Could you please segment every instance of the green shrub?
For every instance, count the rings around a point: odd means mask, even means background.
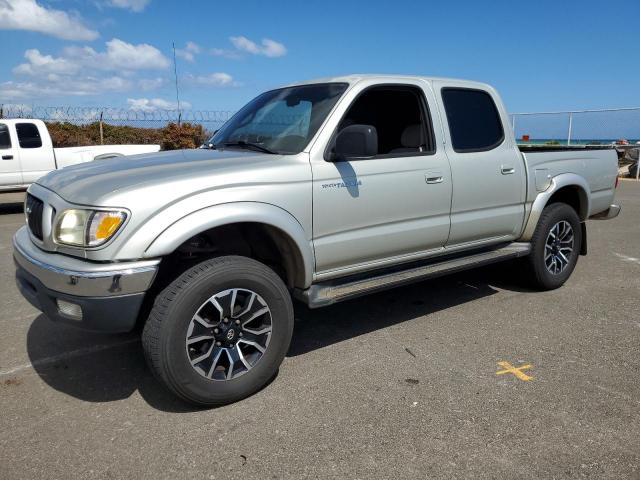
[[[170,123],[163,128],[145,128],[125,126],[119,126],[103,123],[104,145],[123,144],[158,144],[165,150],[188,148],[196,148],[206,141],[207,134],[201,125],[186,123],[178,124]],[[68,122],[46,122],[55,148],[66,147],[100,145],[100,131],[99,122],[82,125],[73,124]]]
[[[206,139],[206,133],[201,125],[187,123],[183,123],[179,125],[175,123],[169,123],[166,127],[162,129],[162,141],[161,145],[163,150],[185,149],[196,148],[203,144]]]

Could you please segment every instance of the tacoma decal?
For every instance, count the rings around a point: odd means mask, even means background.
[[[359,180],[347,180],[349,181],[332,183],[322,184],[322,189],[329,188],[347,188],[357,186],[361,186],[363,181]]]

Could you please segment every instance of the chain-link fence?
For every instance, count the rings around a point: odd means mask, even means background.
[[[575,145],[584,144],[611,144],[622,140],[634,144],[640,140],[640,107],[615,109],[516,113],[510,115],[512,126],[519,143]],[[50,122],[66,122],[78,125],[84,125],[101,121],[113,125],[147,128],[162,128],[169,123],[179,123],[183,122],[201,125],[208,131],[216,130],[230,118],[234,112],[229,110],[174,110],[150,108],[137,109],[110,107],[61,107],[18,105],[0,105],[0,118],[35,118]]]
[[[638,178],[640,171],[638,164],[638,159],[640,152],[640,107],[571,111],[514,113],[510,115],[512,126],[518,143],[522,145],[565,145],[569,146],[590,145],[614,145],[618,153],[620,170],[621,174]]]
[[[640,107],[633,108],[548,112],[538,112],[516,113],[510,115],[516,138],[520,144],[557,144],[561,145],[608,144],[635,144],[640,141]]]
[[[200,110],[186,109],[181,111],[148,107],[138,108],[94,107],[58,107],[10,104],[0,106],[0,118],[36,118],[55,125],[66,124],[70,127],[79,127],[74,131],[53,129],[54,142],[66,146],[109,141],[120,143],[162,143],[160,131],[170,124],[189,124],[202,127],[200,138],[206,138],[225,123],[235,112],[227,110]],[[640,107],[612,109],[515,113],[510,115],[511,123],[518,143],[533,145],[615,145],[619,152],[622,166],[627,159],[632,164],[636,162],[640,145]],[[138,132],[122,132],[110,127],[134,127]],[[277,125],[282,122],[282,118],[265,119],[265,124]],[[109,130],[111,137],[105,140],[103,129]],[[86,131],[95,127],[96,135]],[[80,126],[86,130],[79,131]]]

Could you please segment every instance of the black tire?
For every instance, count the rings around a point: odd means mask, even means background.
[[[570,206],[564,203],[554,203],[545,207],[541,215],[531,241],[532,247],[531,254],[524,259],[532,286],[541,290],[550,290],[558,288],[566,282],[575,268],[582,245],[582,232],[579,218],[577,212]],[[552,273],[545,262],[545,255],[548,251],[547,242],[553,227],[564,221],[569,223],[572,229],[573,237],[572,251],[568,257],[568,261],[562,270],[557,273]]]
[[[173,393],[187,402],[205,406],[217,406],[235,402],[258,391],[274,377],[288,350],[293,330],[293,307],[289,291],[276,273],[266,266],[252,259],[236,256],[224,256],[205,261],[189,269],[158,294],[143,331],[142,342],[147,362],[154,375]],[[258,294],[268,307],[272,328],[266,349],[253,367],[240,376],[224,380],[206,378],[193,367],[187,351],[186,341],[190,324],[195,314],[214,295],[229,289],[247,289]]]

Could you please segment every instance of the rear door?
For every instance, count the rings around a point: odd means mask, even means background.
[[[53,149],[50,138],[47,132],[41,132],[40,129],[47,128],[40,122],[37,124],[33,122],[25,121],[15,123],[16,133],[20,150],[20,158],[24,183],[33,183],[39,178],[55,168],[55,164],[53,156]]]
[[[12,137],[10,125],[6,123],[0,122],[0,187],[17,186],[23,184],[22,176],[20,166],[19,152],[16,143],[16,139]]]
[[[346,93],[311,152],[313,179],[313,227],[316,268],[321,277],[327,278],[413,258],[430,251],[443,249],[449,233],[449,215],[451,196],[451,177],[447,158],[435,132],[441,131],[436,111],[434,95],[425,82],[408,80],[400,84],[382,85],[367,81],[361,82]],[[327,148],[331,148],[332,140],[341,129],[354,123],[375,126],[378,136],[378,154],[371,158],[336,162],[328,161]]]
[[[524,163],[511,134],[505,127],[506,112],[501,111],[501,103],[495,91],[482,88],[468,88],[468,84],[457,85],[453,82],[434,82],[434,86],[439,93],[444,110],[443,117],[448,138],[446,150],[451,166],[453,185],[451,213],[451,231],[446,247],[463,246],[467,244],[478,244],[497,243],[514,240],[521,230],[524,217],[524,207],[526,188],[526,176]]]

